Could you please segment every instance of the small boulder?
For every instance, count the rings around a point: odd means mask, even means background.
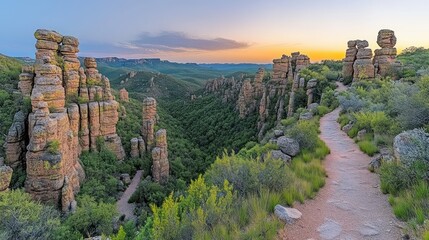
[[[404,164],[409,166],[416,161],[421,160],[429,162],[429,134],[425,132],[421,129],[416,129],[412,130],[406,131],[397,135],[394,139],[393,147],[394,149],[394,156],[400,161]]]
[[[363,130],[358,131],[357,135],[357,139],[358,141],[362,141],[364,139],[365,135],[367,132],[364,128]]]
[[[299,119],[302,120],[309,120],[313,118],[313,113],[311,112],[303,112],[302,114],[301,112]]]
[[[317,111],[317,107],[320,105],[317,103],[313,103],[309,105],[308,106],[307,108],[310,112],[315,113],[313,112]]]
[[[294,139],[283,136],[277,139],[277,144],[280,150],[284,153],[290,156],[295,156],[299,153],[300,149],[299,143]]]
[[[291,159],[291,157],[283,153],[282,151],[278,150],[273,150],[268,153],[270,154],[272,159],[279,159],[283,160],[287,163],[290,163]]]
[[[342,130],[346,133],[347,133],[352,129],[353,125],[352,123],[349,123],[342,127]]]
[[[297,220],[301,218],[302,214],[300,211],[294,208],[290,208],[284,207],[280,205],[276,205],[275,208],[274,212],[277,217],[281,220],[288,224],[292,224],[293,223]]]
[[[276,145],[277,143],[277,139],[273,138],[272,138],[270,139],[269,139],[268,143]]]
[[[283,136],[284,136],[284,131],[282,130],[274,130],[274,136],[277,138]]]

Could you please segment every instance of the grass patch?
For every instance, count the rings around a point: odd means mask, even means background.
[[[374,156],[374,154],[378,152],[378,147],[371,141],[365,140],[357,143],[361,151],[365,153],[370,156]]]

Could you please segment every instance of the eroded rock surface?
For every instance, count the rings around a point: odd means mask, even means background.
[[[81,67],[77,55],[79,51],[79,42],[77,38],[70,36],[64,36],[54,31],[39,29],[33,34],[37,40],[36,45],[36,61],[34,65],[23,67],[19,85],[22,94],[31,97],[32,112],[28,115],[22,112],[18,112],[8,134],[6,164],[15,167],[25,162],[27,175],[25,187],[34,199],[57,206],[64,212],[72,211],[76,206],[75,195],[79,190],[85,175],[83,169],[78,160],[82,150],[97,150],[97,142],[104,141],[107,147],[115,153],[119,160],[125,157],[120,138],[116,133],[116,124],[118,120],[118,105],[111,93],[109,80],[98,72],[95,58],[84,58],[85,68]]]

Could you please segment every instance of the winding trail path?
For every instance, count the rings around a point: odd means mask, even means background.
[[[331,151],[324,161],[328,177],[325,185],[314,199],[306,201],[305,203],[294,206],[303,213],[302,218],[293,225],[287,225],[279,234],[279,238],[290,240],[323,239],[369,239],[392,240],[401,239],[400,225],[393,215],[386,195],[382,194],[379,187],[379,176],[370,172],[367,168],[370,158],[359,150],[358,146],[340,129],[340,125],[336,121],[341,110],[337,109],[320,119],[321,139],[327,144]],[[339,86],[338,90],[344,90],[343,86]]]
[[[122,196],[118,202],[117,200],[117,208],[120,214],[121,215],[125,215],[125,219],[128,220],[135,220],[134,210],[135,208],[135,204],[133,203],[128,203],[128,201],[131,196],[136,190],[141,180],[142,176],[142,170],[138,170],[134,176],[131,183],[126,190]]]

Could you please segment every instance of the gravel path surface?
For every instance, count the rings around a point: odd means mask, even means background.
[[[131,196],[136,190],[141,180],[142,174],[142,170],[138,170],[133,178],[131,183],[126,190],[123,195],[117,203],[117,208],[120,214],[121,215],[125,215],[125,219],[128,220],[135,220],[134,212],[135,206],[134,202],[133,204],[128,203],[128,201]]]
[[[304,215],[293,225],[287,225],[279,234],[279,239],[295,240],[316,239],[369,239],[392,240],[401,239],[401,224],[394,216],[387,200],[387,195],[382,194],[380,190],[379,176],[367,170],[370,158],[359,150],[358,146],[344,132],[340,130],[340,126],[336,121],[341,110],[337,109],[320,119],[321,138],[332,151],[323,162],[328,175],[325,186],[321,189],[316,198],[294,206]],[[339,90],[344,90],[343,86],[339,86]]]

